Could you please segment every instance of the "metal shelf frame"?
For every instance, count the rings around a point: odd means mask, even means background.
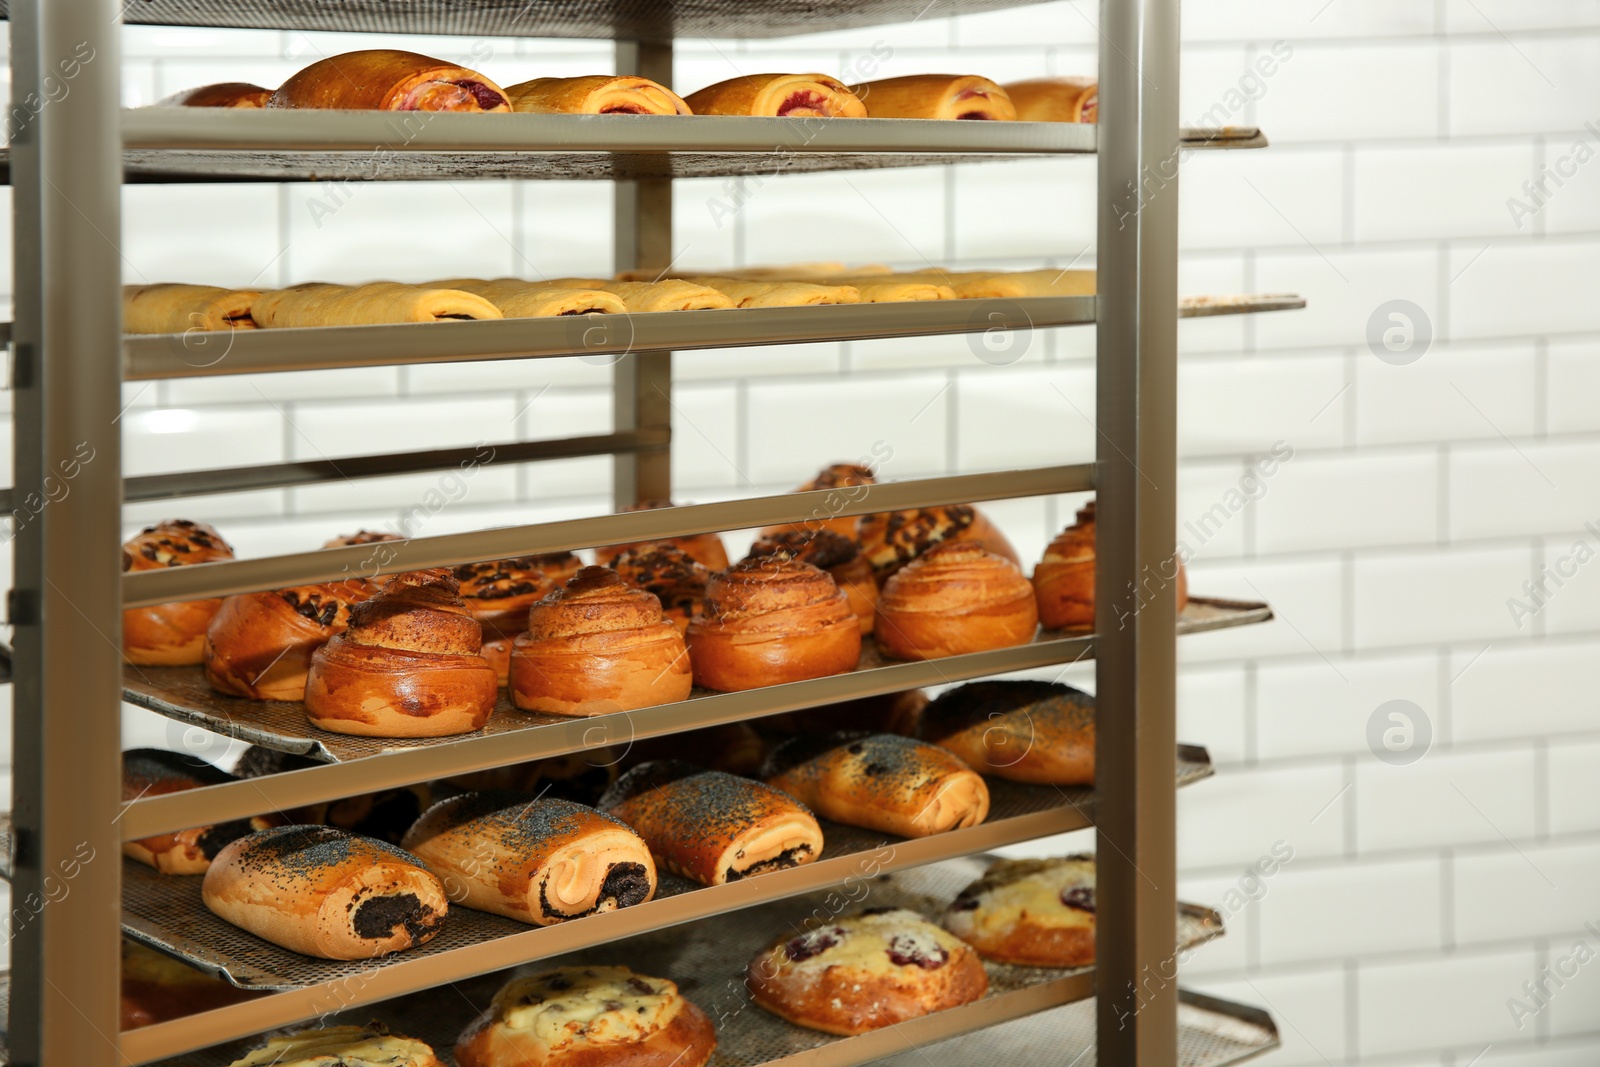
[[[122,19],[168,24],[616,38],[617,70],[672,83],[674,35],[768,36],[920,18],[922,0],[823,0],[786,6],[735,0],[388,0],[143,0],[9,0],[0,9],[9,19],[14,97],[46,101],[18,124],[5,164],[14,190],[16,485],[8,504],[39,502],[13,538],[17,580],[6,605],[15,636],[13,855],[13,976],[8,1035],[12,1062],[37,1067],[111,1067],[317,1015],[296,993],[117,1036],[122,839],[192,821],[182,804],[120,801],[120,613],[124,607],[333,578],[361,565],[376,573],[811,518],[1091,489],[1098,493],[1097,638],[1048,638],[967,667],[1001,672],[1094,649],[1099,707],[1095,825],[1107,846],[1097,851],[1097,1058],[1102,1067],[1168,1067],[1180,1052],[1177,986],[1148,990],[1139,979],[1171,957],[1176,934],[1174,749],[1175,606],[1171,595],[1142,595],[1173,554],[1176,472],[1177,162],[1189,147],[1261,147],[1259,131],[1181,131],[1177,120],[1178,0],[1100,0],[1099,126],[656,119],[611,122],[523,116],[231,115],[118,109]],[[572,455],[612,454],[615,504],[671,498],[672,349],[962,332],[994,328],[991,303],[616,316],[597,345],[559,324],[516,322],[244,333],[220,348],[169,337],[123,339],[120,330],[120,185],[125,180],[299,180],[353,175],[321,169],[380,149],[402,162],[371,177],[444,177],[471,165],[494,177],[571,167],[614,182],[615,268],[666,270],[672,259],[671,180],[678,175],[1096,154],[1099,296],[1010,302],[1009,328],[1096,323],[1098,451],[1092,463],[881,485],[842,506],[820,494],[798,494],[396,542],[373,571],[370,546],[121,575],[121,501],[216,491],[232,471],[122,480],[119,380],[397,363],[600,354],[612,363],[614,428],[609,435],[523,446],[515,462]],[[469,738],[422,756],[403,751],[285,775],[265,788],[276,801],[359,792],[401,768],[410,781],[442,767],[494,766],[516,756],[512,742]],[[938,664],[859,671],[792,694],[730,695],[723,710],[760,714],[907,684]],[[376,970],[361,1003],[518,961],[520,933],[504,939],[505,957],[445,968],[420,957]],[[311,484],[338,470],[289,463],[238,476],[250,486]],[[365,477],[433,468],[442,452],[353,460]],[[918,1020],[918,1032],[937,1037],[997,1021],[979,1012]],[[1038,1011],[1088,992],[1082,981],[1017,1001],[1017,1015]],[[1286,297],[1189,306],[1184,315],[1300,306]],[[839,1067],[893,1050],[883,1033],[826,1061]],[[637,716],[655,734],[691,726],[700,712]],[[217,800],[212,812],[243,806],[239,795],[205,792],[186,801]],[[1016,7],[1016,0],[961,0],[960,11]],[[45,92],[75,56],[70,93]],[[726,898],[763,891],[757,878]]]

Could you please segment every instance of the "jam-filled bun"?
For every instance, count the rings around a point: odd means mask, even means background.
[[[943,925],[986,957],[1000,962],[1045,967],[1081,967],[1095,962],[1095,863],[1093,855],[1079,854],[1053,859],[997,860],[982,877],[962,890],[943,915]]]

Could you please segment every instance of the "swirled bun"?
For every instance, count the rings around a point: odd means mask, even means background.
[[[879,591],[872,570],[853,539],[825,528],[812,531],[790,530],[764,535],[752,544],[746,556],[747,560],[787,556],[815,566],[829,574],[846,597],[857,616],[863,636],[872,632]]]
[[[1005,535],[981,512],[970,505],[952,505],[860,516],[855,535],[881,586],[892,574],[936,545],[949,541],[961,540],[975,542],[990,552],[1020,565],[1020,557]]]
[[[859,659],[861,644],[860,624],[846,596],[827,573],[787,556],[744,561],[713,577],[707,589],[705,613],[691,621],[686,634],[696,683],[719,691],[735,691],[825,676],[854,669]]]
[[[859,499],[868,491],[865,487],[877,484],[874,471],[867,465],[840,463],[823,468],[815,477],[796,488],[793,492],[831,491],[809,519],[800,523],[782,524],[765,527],[759,532],[762,538],[791,531],[808,532],[820,529],[825,529],[854,540],[857,535],[858,516],[842,516],[836,513],[843,504]]]
[[[880,648],[888,655],[902,659],[928,659],[1018,645],[1031,640],[1037,628],[1038,616],[1032,587],[1013,562],[988,552],[972,541],[941,542],[891,576],[880,597],[875,635]]]
[[[525,628],[528,608],[571,578],[582,566],[581,560],[569,551],[456,566],[452,571],[460,584],[460,594],[468,609],[483,628],[482,654],[496,670],[500,685],[508,685],[512,641]]]
[[[1095,503],[1092,499],[1077,512],[1075,521],[1050,542],[1040,562],[1036,565],[1032,579],[1042,625],[1048,628],[1080,632],[1090,631],[1095,627],[1096,537]],[[1181,557],[1175,555],[1170,562],[1175,569],[1172,579],[1176,587],[1176,611],[1181,614],[1188,601],[1187,574]]]
[[[223,603],[220,597],[128,609],[123,612],[122,653],[129,663],[144,666],[177,666],[201,664],[207,628]],[[233,550],[215,529],[206,524],[180,519],[166,520],[144,529],[123,545],[122,566],[123,572],[140,572],[176,566],[234,559]]]
[[[225,598],[207,630],[203,648],[203,661],[208,682],[219,692],[260,700],[303,701],[312,654],[328,640],[348,627],[351,608],[373,596],[374,587],[363,579],[350,579],[278,590],[238,594]]]

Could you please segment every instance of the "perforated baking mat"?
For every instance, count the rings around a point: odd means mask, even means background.
[[[388,739],[355,737],[325,732],[309,725],[301,703],[257,701],[223,695],[211,690],[200,667],[124,667],[124,700],[162,715],[249,743],[326,762],[344,762],[385,752],[447,745],[463,738]],[[581,720],[529,713],[515,709],[502,689],[496,707],[483,731],[468,737],[490,736],[547,727],[554,728],[547,756],[583,749],[587,738],[602,737],[625,740],[634,735],[628,713]],[[1192,598],[1178,624],[1179,634],[1200,633],[1270,620],[1271,609],[1260,603]],[[880,668],[905,668],[906,664],[884,658],[869,637],[854,675],[863,675]],[[960,657],[945,662],[943,671],[953,682],[994,672],[983,668],[981,653],[969,661],[974,665],[962,670]],[[685,703],[723,695],[697,689]],[[1067,634],[1045,630],[1035,641],[1059,640]],[[809,701],[803,707],[828,701]]]
[[[440,934],[423,946],[386,958],[382,965],[406,965],[518,934],[523,937],[519,958],[531,959],[611,939],[640,930],[670,926],[716,913],[909,864],[927,864],[1089,824],[1093,812],[1092,790],[1030,786],[990,779],[991,813],[981,826],[911,841],[823,821],[825,851],[816,863],[722,886],[707,888],[663,872],[653,901],[624,910],[540,928],[463,907],[453,907]],[[124,928],[127,935],[244,989],[294,989],[356,977],[371,970],[371,961],[328,961],[307,957],[269,943],[213,915],[201,901],[201,876],[166,876],[132,860],[124,860]],[[1213,773],[1203,750],[1185,747],[1177,764],[1177,783],[1183,786]]]
[[[802,927],[808,917],[848,914],[865,907],[906,907],[935,918],[963,887],[979,876],[993,857],[975,856],[882,876],[867,883],[859,899],[840,907],[840,894],[813,893],[563,955],[520,969],[475,977],[432,991],[333,1016],[328,1023],[363,1023],[376,1019],[398,1032],[426,1041],[446,1055],[460,1032],[492,998],[495,991],[516,973],[569,964],[625,964],[637,972],[671,978],[718,1026],[718,1047],[712,1067],[742,1067],[773,1062],[795,1065],[857,1062],[898,1052],[952,1025],[981,1026],[1040,1009],[1046,995],[1059,1002],[1088,996],[1092,989],[1093,968],[1067,970],[986,963],[990,990],[979,1002],[862,1037],[843,1039],[791,1025],[753,1005],[741,979],[743,966],[774,937]],[[1222,934],[1221,919],[1209,909],[1180,905],[1177,945],[1186,948]],[[169,1067],[221,1067],[253,1044],[245,1041],[170,1060]],[[850,1043],[863,1055],[851,1056]]]

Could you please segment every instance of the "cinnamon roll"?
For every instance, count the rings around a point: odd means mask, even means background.
[[[628,547],[611,559],[610,566],[630,585],[655,595],[662,605],[663,614],[683,631],[692,617],[702,612],[706,588],[711,576],[711,571],[675,544],[663,542]]]
[[[1092,631],[1095,625],[1095,578],[1096,564],[1095,503],[1092,499],[1077,511],[1075,522],[1052,540],[1034,571],[1033,580],[1041,624],[1048,628],[1082,632]],[[1181,615],[1188,601],[1187,575],[1181,557],[1174,555],[1170,562],[1173,572],[1177,610]]]
[[[128,662],[138,665],[165,666],[199,665],[202,661],[206,631],[222,604],[221,597],[128,609],[123,612],[122,653]],[[205,524],[182,519],[168,520],[146,528],[123,545],[122,566],[123,572],[139,572],[169,567],[234,559],[233,550],[215,529]]]
[[[775,525],[763,528],[760,532],[761,537],[793,530],[806,531],[814,529],[826,529],[854,540],[857,535],[858,516],[839,516],[835,510],[843,504],[861,499],[877,481],[873,470],[865,465],[840,463],[823,468],[815,477],[796,488],[793,492],[808,492],[822,490],[832,490],[823,505],[814,511],[812,518],[799,523]]]
[[[470,612],[483,628],[482,654],[496,670],[500,685],[508,685],[512,641],[525,629],[528,609],[541,598],[571,578],[583,565],[580,559],[569,551],[456,566],[452,571],[460,584],[460,593]]]
[[[752,544],[745,560],[752,560],[784,556],[806,562],[827,572],[845,595],[859,622],[861,633],[865,635],[872,632],[879,590],[871,569],[855,541],[825,528],[812,531],[791,530],[764,535]]]
[[[935,546],[890,577],[878,602],[875,636],[882,652],[899,659],[927,659],[1023,644],[1030,640],[1037,629],[1038,615],[1031,585],[1012,562],[995,555],[971,541],[946,541]]]
[[[208,682],[219,692],[260,700],[303,701],[312,654],[332,637],[348,628],[351,608],[369,598],[373,592],[371,584],[359,578],[277,590],[235,595],[225,598],[205,633],[203,662]]]
[[[960,540],[975,542],[988,551],[1020,565],[1020,557],[1005,535],[978,509],[970,505],[951,505],[861,516],[858,521],[856,535],[880,585],[899,569],[934,546],[945,541]]]

